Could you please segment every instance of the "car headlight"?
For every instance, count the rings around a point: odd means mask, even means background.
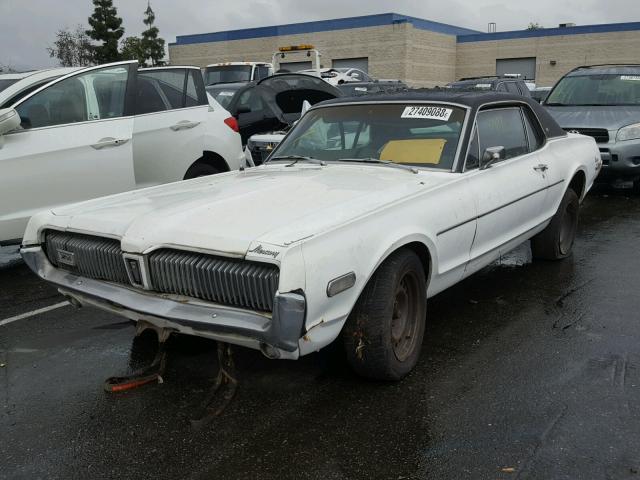
[[[618,131],[617,137],[617,141],[623,141],[636,139],[640,139],[640,122],[635,124],[629,125],[622,128]]]

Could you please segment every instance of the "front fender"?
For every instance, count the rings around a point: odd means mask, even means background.
[[[302,244],[306,275],[306,287],[305,292],[307,300],[306,334],[300,344],[301,355],[316,351],[332,342],[340,333],[346,320],[368,282],[382,262],[394,252],[405,245],[417,242],[425,246],[431,258],[431,271],[437,271],[437,258],[434,242],[426,232],[421,232],[417,225],[411,224],[402,229],[379,229],[379,222],[359,222],[314,238]],[[330,281],[353,271],[357,277],[353,287],[330,298],[327,295],[327,286]]]

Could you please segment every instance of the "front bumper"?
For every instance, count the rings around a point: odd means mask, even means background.
[[[627,140],[627,141],[603,143],[598,144],[603,162],[603,167],[599,179],[604,180],[626,179],[633,180],[640,179],[640,140]],[[611,138],[615,138],[616,132],[610,132]]]
[[[191,298],[157,294],[79,276],[55,267],[50,263],[41,247],[23,247],[20,252],[26,264],[40,277],[57,285],[62,294],[75,300],[82,305],[91,305],[126,317],[136,321],[144,320],[160,328],[169,328],[181,333],[205,337],[251,348],[262,349],[266,346],[276,349],[282,358],[297,358],[299,340],[303,334],[306,306],[305,296],[297,293],[278,293],[275,298],[272,315],[217,305]]]

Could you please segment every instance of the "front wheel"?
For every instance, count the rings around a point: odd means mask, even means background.
[[[425,329],[426,305],[426,277],[422,263],[417,255],[409,249],[403,249],[396,252],[384,261],[369,281],[347,321],[343,331],[343,341],[348,361],[356,373],[362,376],[379,380],[399,380],[408,374],[418,361]]]
[[[547,227],[532,239],[532,251],[534,258],[549,260],[557,260],[565,258],[571,254],[577,230],[579,210],[580,205],[578,196],[573,189],[568,189],[565,194],[556,213]]]

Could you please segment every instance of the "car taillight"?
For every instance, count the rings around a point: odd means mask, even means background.
[[[230,128],[234,131],[238,133],[239,133],[239,127],[237,119],[234,117],[230,117],[226,119],[225,118],[224,123]]]

